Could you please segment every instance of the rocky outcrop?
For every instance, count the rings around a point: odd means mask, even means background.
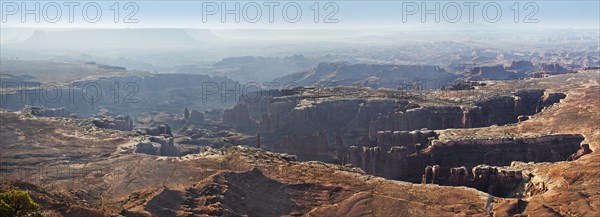
[[[206,123],[205,122],[204,115],[205,114],[201,112],[196,110],[192,110],[188,117],[185,119],[187,123],[202,124]]]
[[[424,130],[404,131],[378,131],[375,135],[373,140],[368,137],[363,138],[356,144],[360,146],[373,147],[379,147],[385,150],[390,150],[393,146],[401,147],[405,147],[407,151],[413,152],[418,151],[426,146],[431,142],[429,141],[437,138],[437,134],[432,130],[422,129]]]
[[[560,64],[556,63],[551,63],[549,64],[542,64],[541,69],[543,72],[551,74],[559,74],[566,73],[568,70],[562,67]]]
[[[477,88],[475,87],[486,86],[486,83],[473,81],[457,81],[459,82],[454,82],[444,87],[442,87],[442,90],[473,90]]]
[[[225,109],[223,113],[223,123],[230,124],[238,124],[251,123],[252,121],[248,110],[248,106],[245,104],[238,104],[233,107],[233,108],[229,109]]]
[[[508,197],[519,197],[521,196],[518,188],[523,185],[528,178],[519,170],[511,170],[493,166],[483,165],[479,165],[472,168],[472,173],[469,172],[465,166],[461,167],[451,168],[448,175],[437,180],[438,184],[456,186],[463,186],[472,187],[477,189],[497,196]]]
[[[542,98],[541,105],[540,105],[542,109],[550,106],[554,104],[559,102],[563,99],[566,98],[566,94],[562,93],[546,93]]]
[[[181,152],[176,146],[172,137],[153,136],[147,138],[147,139],[136,144],[134,152],[137,153],[141,153],[150,155],[163,156],[180,156]]]
[[[583,143],[585,144],[581,144],[581,148],[575,153],[569,156],[567,160],[572,161],[576,160],[580,158],[584,155],[592,153],[593,151],[590,149],[589,144]]]
[[[577,71],[565,69],[560,64],[556,63],[552,63],[550,64],[542,64],[540,71],[537,72],[533,74],[532,75],[533,78],[538,78],[547,77],[555,75],[565,74],[572,73],[577,73]]]
[[[30,107],[26,107],[23,112],[26,112],[36,116],[45,117],[67,117],[69,116],[65,110],[64,108],[49,108],[36,106],[32,106]]]
[[[168,124],[162,124],[157,126],[144,129],[146,135],[155,136],[167,136],[172,137],[173,135],[170,128]]]
[[[118,130],[125,131],[129,131],[133,130],[133,120],[128,116],[119,116],[115,117],[109,117],[93,118],[91,122],[96,126],[100,128]]]

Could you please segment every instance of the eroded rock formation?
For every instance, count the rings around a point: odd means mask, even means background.
[[[454,82],[444,87],[441,88],[444,90],[473,90],[477,88],[475,87],[485,86],[486,84],[482,82],[470,81],[461,81],[457,82]]]
[[[369,136],[373,137],[376,136],[379,131],[387,130],[396,131],[407,131],[425,128],[432,129],[462,128],[471,127],[469,122],[463,122],[463,117],[465,113],[474,113],[478,108],[464,111],[460,106],[437,106],[435,107],[425,107],[409,109],[404,112],[401,111],[379,116],[369,122]]]
[[[185,117],[186,122],[190,123],[199,124],[204,124],[205,120],[204,117],[204,113],[201,112],[196,110],[192,110],[188,117]],[[187,107],[186,110],[187,112]]]
[[[466,167],[462,167],[450,168],[449,174],[439,178],[436,184],[456,186],[466,186],[475,188],[482,191],[487,192],[493,195],[505,197],[519,197],[521,193],[517,187],[522,186],[528,177],[524,176],[521,170],[511,170],[493,166],[483,165],[479,165],[472,168],[472,173],[470,173]]]
[[[524,78],[528,76],[524,73],[516,71],[511,71],[507,70],[503,65],[492,65],[490,66],[479,66],[471,68],[467,73],[466,78],[468,80],[514,80]]]
[[[389,178],[414,182],[435,183],[445,183],[452,179],[452,184],[468,178],[462,177],[466,173],[455,167],[462,167],[466,170],[482,164],[493,166],[509,166],[513,161],[532,162],[550,162],[563,161],[578,150],[584,138],[580,135],[565,134],[549,135],[532,138],[520,138],[482,139],[451,141],[430,140],[427,147],[421,148],[413,145],[415,151],[411,151],[407,146],[393,146],[387,151],[379,147],[366,147],[350,146],[346,158],[353,166],[362,168],[367,173]],[[428,166],[438,165],[439,169],[430,171]],[[389,135],[383,132],[382,136]]]
[[[180,156],[181,152],[176,146],[172,137],[152,136],[147,138],[147,139],[136,144],[134,152],[138,153],[142,153],[151,155],[164,156]]]
[[[144,129],[146,135],[155,136],[168,136],[172,137],[173,135],[170,128],[168,124],[162,124],[157,126]]]
[[[471,98],[463,103],[442,103],[424,93],[419,95],[411,95],[401,91],[395,92],[376,91],[358,88],[316,88],[299,90],[296,94],[261,99],[257,101],[243,103],[225,112],[224,122],[235,123],[244,122],[251,123],[252,117],[260,117],[258,133],[262,134],[264,143],[269,147],[280,142],[283,137],[293,132],[297,135],[308,135],[323,129],[333,133],[327,139],[332,145],[335,139],[332,135],[337,135],[349,141],[345,144],[372,147],[379,146],[385,151],[394,146],[405,146],[413,152],[417,143],[426,146],[431,135],[424,136],[409,142],[407,138],[411,132],[418,135],[422,129],[436,130],[454,128],[468,128],[510,124],[519,122],[566,97],[564,93],[554,93],[539,89],[526,89],[502,94],[482,93]],[[344,153],[348,146],[336,148]],[[379,135],[380,131],[387,132],[387,136]],[[312,153],[312,155],[324,155],[324,153]],[[341,161],[345,156],[336,156]]]
[[[318,132],[304,136],[289,135],[282,138],[281,142],[273,147],[273,150],[279,152],[283,152],[291,154],[296,155],[302,160],[307,160],[326,159],[328,155],[328,146],[327,135],[325,130],[320,130]]]
[[[525,73],[530,72],[535,70],[536,68],[532,62],[530,61],[524,60],[521,60],[517,61],[512,61],[510,66],[506,68],[509,70],[512,70],[516,71],[520,73]]]
[[[567,160],[571,161],[576,160],[580,158],[584,155],[592,153],[592,151],[587,143],[583,143],[582,145],[581,143],[581,148],[575,153],[569,156],[569,157]]]
[[[380,131],[384,130],[399,131],[397,130],[406,131],[424,128],[436,130],[438,129],[482,127],[493,125],[503,125],[518,122],[518,117],[522,115],[532,115],[540,111],[544,108],[554,104],[567,96],[562,93],[547,93],[543,90],[534,89],[532,90],[524,90],[516,92],[513,96],[498,96],[492,97],[475,102],[474,106],[465,107],[455,106],[432,106],[409,109],[403,112],[399,111],[383,116],[379,116],[375,119],[369,122],[369,136],[373,137]]]
[[[47,117],[66,117],[70,116],[67,113],[64,108],[49,108],[37,106],[32,106],[24,109],[24,111],[36,116]]]
[[[400,88],[404,89],[403,85],[408,83],[411,87],[414,83],[423,88],[433,88],[437,85],[444,85],[452,81],[457,77],[453,74],[448,72],[438,66],[420,65],[403,65],[381,64],[359,64],[337,63],[328,63],[324,62],[319,64],[316,68],[312,70],[292,74],[273,80],[282,84],[293,83],[303,86],[340,86],[361,85],[376,88],[382,87],[391,88]]]
[[[248,110],[248,106],[245,104],[238,104],[233,107],[233,108],[229,109],[225,109],[223,113],[223,123],[234,124],[238,124],[251,123],[252,121]]]
[[[133,120],[128,116],[118,116],[116,117],[108,117],[96,118],[92,119],[92,123],[96,126],[100,128],[111,129],[125,131],[129,131],[133,130]]]
[[[556,63],[553,63],[549,64],[542,64],[541,68],[543,69],[541,70],[547,73],[554,74],[559,74],[567,72],[568,70],[562,67],[560,64]]]

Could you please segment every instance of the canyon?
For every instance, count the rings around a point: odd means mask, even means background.
[[[253,133],[263,135],[263,145],[280,151],[300,155],[312,155],[313,159],[327,160],[328,151],[338,148],[333,146],[335,136],[341,136],[346,144],[356,144],[369,147],[379,146],[387,150],[394,146],[412,146],[417,143],[427,146],[433,131],[454,128],[474,128],[518,123],[567,97],[564,93],[547,91],[540,89],[528,89],[516,91],[505,90],[502,92],[482,90],[470,91],[437,91],[427,92],[395,90],[375,90],[367,88],[341,87],[303,89],[291,94],[261,97],[259,100],[245,101],[224,112],[223,123],[236,124],[245,123],[250,126],[258,125],[258,130]],[[299,149],[292,150],[288,144],[305,144],[304,153],[299,153]],[[323,139],[311,139],[317,134],[322,135]],[[458,98],[457,93],[468,97]],[[346,145],[340,149],[347,149]]]
[[[600,216],[600,66],[598,2],[539,2],[523,5],[498,2],[505,13],[524,12],[521,17],[502,16],[502,22],[494,23],[487,19],[451,24],[446,20],[433,23],[432,17],[411,16],[404,25],[385,18],[393,8],[408,6],[427,13],[435,3],[385,2],[284,2],[275,9],[301,6],[300,23],[279,20],[249,24],[248,14],[229,15],[235,2],[201,4],[216,13],[197,29],[187,14],[195,3],[186,1],[163,3],[150,1],[112,5],[101,4],[105,16],[121,5],[113,24],[101,21],[57,29],[19,23],[0,27],[0,216],[16,216],[21,203],[32,204],[33,213],[22,216],[113,216],[136,217],[169,216],[470,216],[479,217],[540,216]],[[160,7],[156,12],[177,13],[175,17],[146,12]],[[532,6],[541,7],[539,15],[528,14]],[[7,2],[13,10],[26,5]],[[525,22],[529,18],[539,18],[539,23]],[[13,191],[24,197],[10,199]],[[139,5],[139,13],[128,14]],[[553,8],[566,13],[551,13]],[[128,17],[140,22],[127,22]]]
[[[509,168],[512,164],[520,162],[529,163],[558,162],[577,159],[592,152],[582,135],[545,133],[524,137],[520,136],[471,139],[439,140],[454,129],[475,129],[484,127],[512,126],[524,122],[544,111],[557,105],[566,98],[567,94],[550,90],[528,88],[511,90],[494,87],[488,90],[488,84],[495,84],[489,80],[487,83],[470,83],[468,88],[456,88],[439,91],[417,92],[398,90],[375,90],[368,88],[345,87],[301,88],[290,94],[264,97],[254,101],[244,101],[229,112],[240,110],[239,119],[248,123],[249,118],[260,125],[258,132],[262,137],[262,147],[273,151],[294,154],[302,161],[313,160],[332,162],[359,168],[366,173],[390,179],[419,183],[432,183],[440,185],[467,186],[501,197],[522,197],[527,190],[526,185],[531,184],[532,175],[526,171]],[[528,63],[513,63],[514,67],[529,67]]]
[[[29,107],[17,112],[0,110],[2,141],[0,189],[27,189],[36,201],[52,201],[41,206],[48,214],[65,215],[71,212],[105,215],[141,216],[164,215],[248,215],[260,213],[268,216],[291,215],[333,216],[358,214],[387,216],[394,215],[444,216],[449,215],[483,216],[540,215],[557,216],[575,213],[594,216],[598,213],[598,155],[600,136],[597,123],[600,105],[594,100],[599,96],[598,71],[584,70],[579,72],[532,79],[505,81],[484,81],[464,87],[441,90],[415,90],[375,89],[364,87],[307,87],[265,94],[251,101],[242,101],[222,111],[222,119],[207,118],[217,112],[181,107],[171,115],[152,113],[137,119],[105,113],[88,117],[74,117],[60,107]],[[220,148],[197,145],[201,141],[211,144],[222,143]],[[54,198],[63,198],[63,205]]]

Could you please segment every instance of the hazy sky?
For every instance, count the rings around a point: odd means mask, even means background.
[[[134,1],[130,4],[123,2],[109,1],[81,2],[77,5],[69,6],[62,2],[51,3],[47,1],[2,1],[2,28],[15,27],[56,28],[75,27],[98,28],[126,27],[133,28],[179,28],[232,29],[242,28],[257,29],[388,29],[392,30],[421,28],[422,29],[474,29],[517,28],[521,29],[542,28],[600,28],[600,1],[471,1],[467,2],[435,1],[281,1],[262,2],[242,1]],[[40,22],[36,22],[34,14],[23,14],[26,9],[37,13]],[[96,15],[97,7],[101,9],[101,16]],[[230,14],[224,14],[225,9],[231,10]],[[424,14],[426,9],[430,10],[430,14]],[[36,12],[36,2],[40,5]],[[120,8],[117,15],[115,8]],[[71,14],[68,9],[73,9]]]

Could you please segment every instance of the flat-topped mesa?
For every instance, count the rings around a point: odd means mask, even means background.
[[[555,75],[573,73],[577,73],[577,71],[573,70],[569,70],[563,67],[558,63],[552,63],[548,64],[542,64],[541,67],[540,71],[536,72],[531,75],[531,77],[535,78],[539,78],[552,76]]]
[[[133,120],[128,116],[116,116],[115,118],[111,117],[93,118],[91,122],[97,127],[106,129],[110,129],[124,131],[129,131],[133,130]]]
[[[522,73],[527,73],[535,70],[536,68],[531,61],[521,60],[517,61],[512,61],[510,66],[505,69],[512,70]]]
[[[253,122],[251,118],[248,110],[248,106],[245,104],[238,104],[233,107],[233,108],[229,109],[225,109],[223,113],[223,123],[230,124],[238,124],[251,123]]]
[[[551,74],[559,74],[567,72],[568,70],[564,68],[558,63],[551,63],[549,64],[542,64],[541,68],[543,72],[545,72]]]
[[[502,125],[519,122],[519,116],[525,115],[526,116],[532,115],[558,102],[567,96],[562,93],[550,93],[538,89],[518,91],[511,96],[500,96],[492,97],[475,102],[473,106],[468,107],[452,106],[433,106],[414,108],[403,111],[391,113],[386,116],[381,115],[369,122],[369,137],[375,137],[379,131],[407,131],[425,128],[435,130],[441,129],[482,127],[494,125]]]
[[[299,160],[321,160],[325,161],[329,159],[328,152],[328,145],[327,134],[325,130],[320,130],[318,132],[304,136],[288,135],[283,137],[280,143],[274,145],[272,149],[277,152],[283,152],[295,155],[297,155]]]
[[[500,65],[483,66],[479,66],[471,68],[466,74],[466,78],[469,80],[515,80],[527,77],[527,74],[520,72],[516,71],[512,71],[506,70],[505,66],[498,64]]]

